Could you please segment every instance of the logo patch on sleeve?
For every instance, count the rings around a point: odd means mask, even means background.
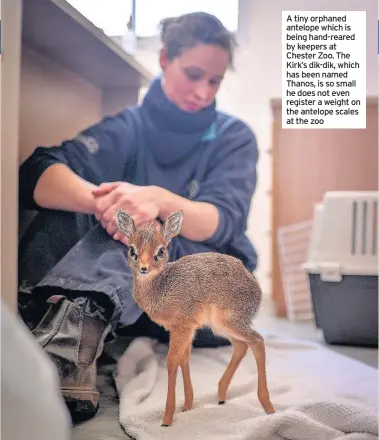
[[[199,192],[200,186],[199,182],[195,179],[190,181],[187,187],[188,194],[188,198],[190,199],[194,199],[198,194]]]
[[[94,137],[90,136],[86,136],[82,134],[79,134],[76,138],[76,140],[82,143],[87,149],[90,154],[95,154],[100,150],[100,146],[98,142]]]

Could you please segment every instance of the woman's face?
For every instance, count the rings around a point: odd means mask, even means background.
[[[201,44],[183,51],[181,55],[170,61],[164,49],[160,52],[160,63],[163,73],[163,87],[168,99],[178,106],[182,110],[190,112],[197,112],[209,106],[213,101],[226,71],[229,65],[229,55],[227,51],[219,47],[212,45]]]

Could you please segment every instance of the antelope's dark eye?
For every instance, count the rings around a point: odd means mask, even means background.
[[[165,250],[164,247],[161,247],[158,251],[155,257],[155,261],[159,261],[157,260],[160,259],[164,257]]]
[[[130,246],[129,255],[135,260],[139,259],[138,258],[138,256],[134,247],[135,246]]]

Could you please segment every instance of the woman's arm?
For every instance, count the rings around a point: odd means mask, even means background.
[[[133,141],[133,132],[127,111],[111,117],[105,118],[98,123],[86,129],[75,138],[64,142],[60,146],[38,147],[19,168],[19,191],[20,203],[24,208],[31,209],[48,208],[52,209],[86,213],[93,213],[93,207],[94,199],[91,191],[104,181],[120,181],[124,179],[126,165],[132,155]]]
[[[133,216],[136,226],[151,219],[154,211],[154,217],[158,216],[161,220],[165,220],[169,215],[178,210],[183,210],[185,214],[181,231],[181,235],[192,241],[204,241],[211,237],[216,231],[218,226],[219,214],[218,210],[214,205],[204,202],[194,202],[175,194],[164,188],[156,186],[137,186],[124,182],[105,183],[96,188],[93,192],[96,199],[102,197],[105,205],[111,207],[105,214],[105,223],[109,224],[110,230],[107,232],[112,233],[117,230],[114,219],[116,208],[126,209]],[[101,206],[102,202],[98,202],[97,208],[102,212]],[[113,191],[112,185],[117,185],[117,188]],[[110,202],[105,201],[108,197]]]
[[[245,231],[251,200],[255,189],[256,179],[256,166],[258,158],[258,152],[254,135],[246,125],[238,121],[233,125],[229,125],[229,132],[224,135],[222,147],[219,148],[212,167],[208,170],[206,180],[201,183],[199,193],[193,201],[175,194],[166,189],[155,186],[134,186],[120,182],[116,190],[109,195],[113,198],[113,207],[107,214],[107,221],[114,217],[115,209],[120,208],[135,207],[137,214],[139,207],[156,206],[159,218],[164,220],[175,211],[183,210],[184,216],[181,235],[191,241],[206,242],[211,245],[221,247],[227,244]],[[109,191],[107,182],[99,186],[94,192],[95,197],[100,197]]]
[[[52,165],[45,170],[39,178],[34,191],[34,200],[40,207],[44,208],[89,214],[93,214],[94,210],[94,198],[91,191],[97,186],[76,175],[67,165],[60,163]]]
[[[181,230],[181,235],[190,240],[195,241],[205,241],[212,237],[218,229],[219,221],[219,211],[213,204],[205,202],[198,202],[189,200],[175,194],[163,188],[157,188],[157,198],[159,209],[159,216],[162,220],[166,220],[169,215],[176,211],[183,210],[184,212],[184,218]]]

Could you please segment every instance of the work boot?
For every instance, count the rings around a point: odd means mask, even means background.
[[[60,379],[61,391],[74,423],[87,420],[95,416],[99,406],[99,393],[96,387],[97,371],[97,360],[103,351],[104,341],[111,327],[102,321],[85,314],[82,309],[62,295],[53,295],[47,301],[50,305],[45,315],[33,332],[36,340],[53,361],[57,367]]]

